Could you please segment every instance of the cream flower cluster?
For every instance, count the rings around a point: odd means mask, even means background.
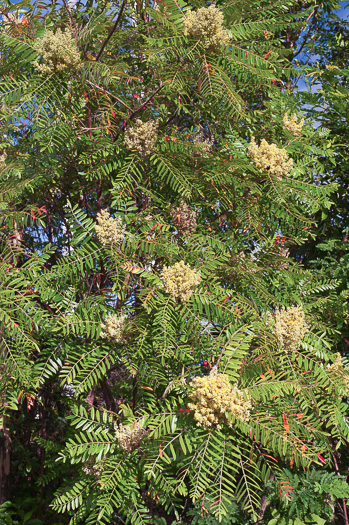
[[[171,208],[172,221],[174,226],[180,234],[190,233],[196,229],[196,220],[197,214],[185,201],[181,201],[180,206]]]
[[[296,114],[294,114],[290,119],[286,113],[283,118],[283,123],[285,128],[289,130],[295,136],[300,134],[302,130],[304,123],[304,118],[302,119],[298,122],[298,118]]]
[[[204,46],[208,52],[212,52],[219,51],[222,45],[226,45],[229,40],[229,35],[223,27],[224,16],[222,12],[212,4],[208,7],[202,7],[196,11],[190,11],[184,18],[183,23],[185,36],[188,36],[200,39],[204,39]]]
[[[271,268],[275,268],[280,271],[285,271],[289,268],[289,264],[286,260],[285,262],[280,260],[274,260],[270,262],[270,266]],[[277,246],[276,253],[276,254],[280,256],[285,258],[289,258],[290,253],[288,248],[278,247]]]
[[[2,25],[6,26],[5,27],[12,24],[17,25],[21,24],[21,18],[16,16],[17,15],[13,12],[10,12],[5,15],[3,15]]]
[[[122,314],[110,314],[105,321],[101,326],[102,330],[100,336],[118,344],[125,341],[125,336],[124,332],[126,316]]]
[[[0,153],[0,169],[2,169],[6,167],[6,161],[5,163],[7,156],[7,155],[5,151],[1,152],[3,153]]]
[[[240,252],[232,256],[230,264],[234,273],[239,270],[243,270],[247,273],[254,273],[258,272],[258,267],[256,266],[256,262],[251,253],[246,256],[245,252]]]
[[[298,306],[285,310],[283,307],[280,311],[276,311],[274,318],[273,316],[274,329],[274,333],[280,344],[283,349],[290,352],[296,351],[299,347],[305,335],[309,330],[305,320],[305,315],[302,307]]]
[[[125,232],[126,226],[122,226],[122,221],[120,217],[114,220],[106,210],[102,210],[97,216],[97,220],[98,224],[95,225],[95,230],[97,234],[98,240],[103,244],[114,244],[118,245],[123,241]]]
[[[285,149],[279,149],[275,143],[270,144],[264,139],[262,139],[260,146],[257,145],[253,136],[251,142],[248,148],[248,154],[252,161],[253,161],[257,168],[275,175],[281,179],[285,174],[286,176],[293,165],[293,159],[288,159],[288,155]]]
[[[189,403],[187,407],[194,411],[194,418],[198,425],[206,429],[214,426],[218,429],[222,428],[221,424],[227,423],[231,428],[232,424],[226,417],[226,412],[230,413],[243,421],[248,421],[250,417],[250,412],[252,405],[250,395],[246,400],[242,391],[235,385],[231,386],[228,375],[217,373],[217,367],[213,367],[209,376],[194,378],[190,385],[194,389],[190,396],[194,403]]]
[[[119,442],[120,447],[124,450],[131,453],[133,449],[139,446],[141,439],[145,432],[145,429],[141,428],[138,421],[134,424],[133,428],[129,426],[124,426],[121,424],[114,423],[115,435]]]
[[[212,142],[208,139],[203,139],[200,135],[196,135],[193,142],[198,147],[196,148],[192,152],[193,156],[204,158],[208,158],[210,154],[212,146]]]
[[[125,143],[129,149],[137,151],[140,153],[145,155],[151,153],[155,146],[158,136],[158,121],[151,121],[143,122],[139,119],[137,119],[134,127],[130,127],[126,129],[125,136]]]
[[[95,456],[91,456],[85,463],[82,468],[82,470],[86,475],[95,476],[99,480],[101,476],[103,471],[103,462],[96,462],[95,460]]]
[[[337,353],[335,362],[331,364],[328,368],[330,372],[334,373],[334,375],[341,378],[343,382],[344,386],[344,390],[346,395],[349,395],[349,371],[348,369],[344,367],[342,357],[339,353]]]
[[[48,30],[43,37],[38,39],[34,46],[34,48],[42,58],[43,63],[34,62],[34,64],[41,73],[54,73],[67,70],[77,65],[80,61],[80,54],[77,48],[75,40],[71,33],[67,30],[63,32],[58,28],[55,34],[53,31]]]
[[[185,301],[189,299],[193,292],[193,287],[199,284],[201,279],[200,271],[192,270],[189,265],[186,265],[183,260],[176,263],[171,267],[164,267],[161,274],[164,284],[165,291],[174,297]]]

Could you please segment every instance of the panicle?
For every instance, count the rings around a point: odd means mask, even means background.
[[[37,40],[34,45],[34,48],[42,58],[42,64],[34,61],[34,64],[40,73],[48,73],[48,74],[60,72],[67,70],[77,65],[80,61],[80,54],[73,36],[68,30],[62,31],[58,28],[55,33],[50,30],[46,31],[45,35]]]
[[[185,201],[181,201],[180,206],[171,208],[172,221],[174,226],[180,234],[185,234],[195,230],[196,228],[196,220],[197,214]]]
[[[210,155],[213,143],[214,142],[209,139],[205,139],[200,135],[196,135],[193,141],[196,147],[195,150],[191,150],[191,155],[194,155],[195,157],[208,158]]]
[[[302,129],[304,124],[304,118],[302,119],[298,122],[298,118],[296,114],[292,115],[290,119],[286,113],[283,118],[283,123],[285,128],[289,130],[294,136],[301,134]]]
[[[126,228],[127,227],[122,225],[122,221],[120,217],[113,219],[110,215],[106,210],[102,210],[97,216],[97,221],[99,223],[95,225],[95,230],[97,234],[98,240],[103,244],[114,244],[118,245],[123,241]]]
[[[82,471],[87,475],[94,476],[98,479],[100,479],[103,471],[103,461],[96,462],[95,456],[91,456],[84,464],[82,468]]]
[[[125,327],[125,323],[127,316],[120,314],[111,314],[107,316],[107,317],[104,323],[100,324],[102,329],[100,336],[108,340],[119,344],[125,342],[125,335],[124,331]]]
[[[270,266],[271,268],[275,268],[279,271],[287,271],[289,267],[289,263],[287,261],[277,260],[276,261],[275,259],[270,262]],[[276,247],[276,255],[282,257],[289,259],[290,252],[288,248],[284,248],[280,246]]]
[[[268,172],[275,175],[280,179],[288,174],[293,165],[293,159],[289,159],[286,150],[278,148],[274,143],[270,144],[264,139],[262,139],[260,146],[257,145],[253,136],[251,142],[248,148],[248,155],[254,163],[256,167],[265,172]]]
[[[226,45],[229,40],[229,35],[223,27],[223,23],[224,19],[223,14],[219,9],[212,4],[208,7],[202,7],[195,11],[191,11],[184,16],[183,23],[185,36],[189,36],[195,38],[202,39],[207,52],[215,52],[220,50],[222,45]]]
[[[254,258],[252,254],[246,254],[241,251],[231,257],[230,264],[231,269],[230,271],[231,275],[235,275],[240,272],[243,271],[249,274],[253,274],[258,272],[258,267]]]
[[[328,366],[328,369],[332,374],[333,372],[334,376],[341,379],[343,384],[343,388],[345,395],[349,396],[349,372],[348,368],[345,367],[343,363],[342,356],[338,353],[337,352],[335,362]]]
[[[301,306],[297,306],[286,310],[282,307],[280,311],[276,311],[275,316],[272,318],[269,313],[269,318],[274,325],[274,333],[280,344],[283,349],[289,352],[293,352],[298,349],[305,335],[309,330],[309,329],[305,321],[305,315]]]
[[[217,367],[214,367],[208,376],[194,378],[190,384],[193,390],[190,396],[194,403],[189,403],[187,407],[194,411],[194,418],[197,423],[197,425],[207,429],[213,426],[218,429],[222,428],[221,424],[226,424],[231,428],[232,422],[227,419],[226,414],[228,412],[243,421],[248,421],[250,418],[250,412],[252,408],[252,403],[249,395],[244,395],[242,391],[238,389],[237,385],[231,386],[228,375],[217,372]]]
[[[120,447],[124,450],[130,453],[134,448],[138,447],[146,429],[140,428],[138,420],[133,427],[129,426],[124,426],[121,424],[114,423],[115,435],[119,442]]]
[[[163,268],[161,275],[164,285],[165,291],[173,296],[173,297],[181,299],[183,301],[187,301],[193,293],[193,287],[199,284],[201,279],[200,271],[192,270],[190,266],[185,264],[183,260],[176,263],[172,266]]]
[[[137,119],[133,127],[128,127],[125,133],[125,143],[129,149],[134,150],[144,155],[150,154],[155,147],[158,136],[158,121],[151,121],[143,122],[139,119]]]
[[[2,151],[4,152],[0,153],[0,169],[2,169],[6,167],[6,160],[7,156],[6,151]]]
[[[9,13],[1,16],[3,16],[2,25],[6,28],[11,25],[17,25],[21,24],[22,21],[21,18],[16,15],[17,14],[13,12],[9,12]]]

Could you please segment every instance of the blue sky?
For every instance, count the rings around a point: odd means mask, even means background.
[[[338,10],[337,9],[337,14],[341,19],[345,20],[349,20],[349,3],[347,0],[343,1],[343,0],[339,2],[340,6]],[[297,85],[299,90],[301,91],[307,89],[306,85],[302,77],[298,81]],[[312,90],[316,92],[319,88],[319,85],[315,86],[317,87],[313,86]],[[315,56],[312,58],[316,58]]]
[[[347,1],[340,1],[341,6],[338,10],[338,17],[339,15],[342,19],[349,18],[349,5]]]

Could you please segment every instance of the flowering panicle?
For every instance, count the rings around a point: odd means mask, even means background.
[[[213,143],[210,139],[205,139],[200,135],[196,135],[193,141],[196,147],[196,148],[190,153],[196,157],[207,158],[209,157]]]
[[[2,24],[5,28],[10,25],[16,25],[16,26],[22,23],[22,22],[21,18],[16,15],[16,13],[12,12],[10,12],[2,16],[3,17]]]
[[[218,429],[222,429],[221,424],[228,424],[231,428],[232,424],[226,417],[226,412],[230,413],[243,421],[248,421],[250,417],[250,412],[252,405],[250,395],[245,397],[242,391],[235,385],[232,388],[227,374],[217,373],[217,367],[214,367],[211,371],[209,376],[194,378],[189,385],[194,389],[190,397],[196,403],[189,403],[188,407],[194,411],[194,418],[197,422],[197,424],[205,429],[215,426]]]
[[[305,320],[305,315],[302,307],[298,306],[286,310],[283,308],[279,311],[276,312],[273,318],[269,315],[269,319],[273,319],[272,323],[274,324],[274,333],[283,349],[290,352],[296,351],[299,347],[305,335],[309,330]]]
[[[151,121],[143,122],[139,119],[137,119],[134,127],[130,127],[126,129],[125,136],[125,143],[129,149],[137,151],[140,153],[145,155],[151,153],[155,146],[157,140],[158,134],[158,121]]]
[[[288,159],[288,155],[285,149],[278,148],[276,144],[270,144],[263,138],[259,147],[257,145],[253,136],[248,149],[248,155],[254,163],[256,167],[265,172],[268,172],[275,175],[279,178],[288,174],[293,165],[293,159]]]
[[[193,292],[193,287],[199,284],[201,278],[200,271],[192,270],[189,265],[186,265],[183,260],[176,263],[171,267],[164,267],[161,274],[164,284],[165,291],[174,297],[185,301],[189,299]]]
[[[298,122],[298,118],[296,114],[294,114],[290,119],[286,113],[283,118],[283,123],[285,128],[289,130],[295,136],[300,134],[302,130],[304,123],[304,118],[302,119]]]
[[[289,265],[290,264],[286,261],[278,260],[274,260],[270,262],[270,266],[271,268],[275,268],[280,271],[285,271],[288,269]],[[288,258],[289,258],[290,252],[288,248],[278,247],[276,249],[276,254],[281,257]]]
[[[335,362],[328,366],[328,370],[332,373],[333,373],[335,377],[341,378],[343,382],[344,390],[346,395],[349,395],[349,371],[346,367],[345,369],[343,362],[342,357],[339,353],[337,353]]]
[[[204,45],[208,53],[211,52],[219,51],[222,45],[226,45],[229,40],[229,35],[223,27],[224,17],[222,12],[212,4],[208,7],[202,7],[196,11],[191,11],[184,16],[183,23],[185,36],[188,36],[204,40]]]
[[[196,220],[197,214],[186,202],[182,200],[179,207],[172,207],[171,210],[173,224],[174,226],[180,234],[185,234],[195,230],[196,228]]]
[[[126,316],[122,314],[111,314],[107,316],[105,321],[101,326],[102,329],[101,334],[101,338],[105,338],[116,343],[123,343],[125,340],[125,336],[124,332]]]
[[[122,225],[122,221],[120,217],[114,220],[106,210],[102,210],[97,216],[97,220],[98,224],[95,225],[95,230],[97,234],[98,240],[103,244],[119,244],[123,241],[126,227]]]
[[[232,271],[232,275],[242,270],[248,273],[252,274],[258,272],[258,268],[255,260],[252,254],[246,254],[241,251],[231,257],[230,264]]]
[[[55,73],[67,70],[77,65],[80,61],[80,54],[77,48],[75,40],[71,33],[67,30],[63,32],[60,28],[54,34],[53,31],[48,30],[43,37],[38,39],[34,44],[34,48],[42,58],[42,65],[35,61],[34,64],[41,73]]]
[[[143,436],[145,432],[145,429],[141,428],[138,421],[134,424],[133,428],[129,426],[124,426],[121,424],[114,423],[115,435],[119,442],[120,447],[124,450],[130,453],[134,448],[138,447]]]
[[[96,456],[91,456],[84,464],[82,468],[82,471],[87,475],[94,476],[98,479],[100,479],[103,471],[103,461],[96,462],[95,457]]]
[[[6,167],[6,161],[7,155],[5,151],[4,150],[1,154],[0,152],[0,169],[2,169]]]

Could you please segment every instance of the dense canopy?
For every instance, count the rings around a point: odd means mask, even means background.
[[[224,0],[211,4],[195,0],[37,2],[24,0],[13,5],[6,0],[1,3],[0,44],[0,397],[0,524],[201,524],[220,523],[303,524],[347,523],[348,402],[347,277],[348,257],[347,171],[348,27],[335,15],[336,3]],[[297,90],[300,77],[310,85],[310,90]]]

